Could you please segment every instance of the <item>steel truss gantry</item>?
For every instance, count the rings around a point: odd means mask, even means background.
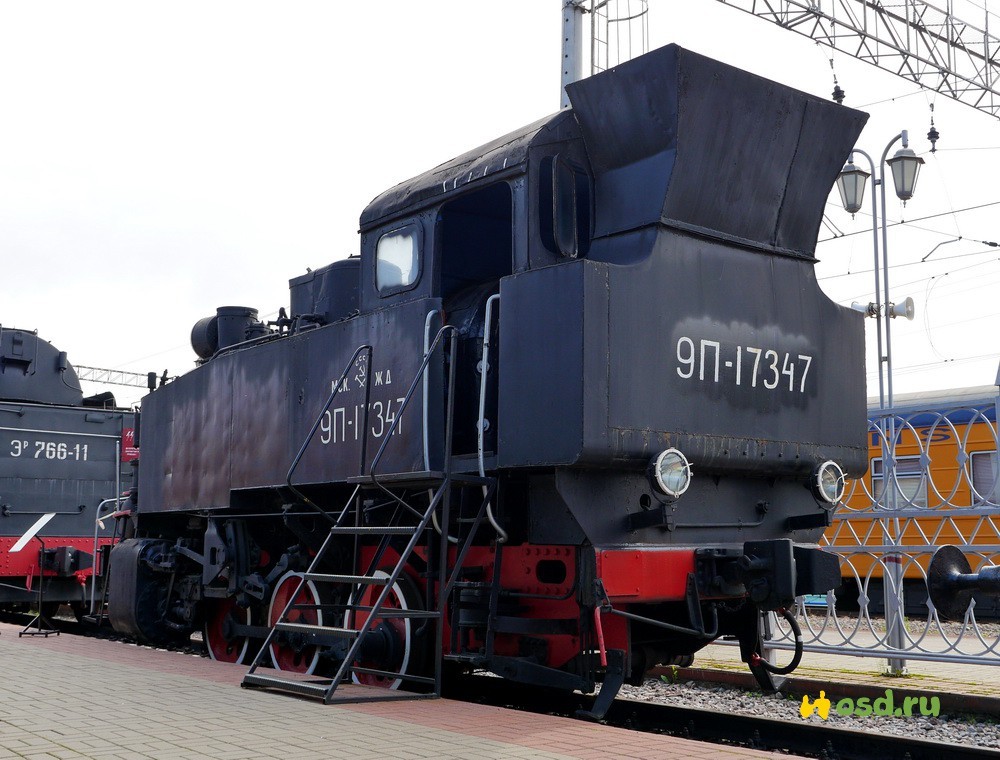
[[[135,387],[155,387],[157,380],[156,373],[138,373],[126,371],[77,365],[73,365],[79,380],[97,383]]]
[[[961,10],[983,11],[982,28],[954,16],[956,0],[946,0],[944,9],[919,0],[717,0],[805,36],[860,60],[867,62],[996,117],[1000,119],[1000,62],[1000,40],[989,32],[989,12],[984,3],[964,3]]]

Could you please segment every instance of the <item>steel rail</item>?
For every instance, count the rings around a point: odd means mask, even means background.
[[[871,717],[873,732],[836,728],[823,724],[816,718],[805,720],[786,720],[736,714],[721,714],[717,711],[622,699],[616,699],[603,722],[613,726],[647,732],[673,735],[699,741],[773,751],[783,751],[809,757],[836,758],[840,760],[869,760],[874,757],[884,760],[939,760],[944,757],[954,760],[979,760],[983,758],[1000,758],[1000,751],[983,747],[963,746],[937,741],[877,733],[878,717]],[[528,711],[570,716],[578,709],[588,709],[594,697],[513,683],[498,678],[473,676],[461,679],[462,691],[444,696]]]

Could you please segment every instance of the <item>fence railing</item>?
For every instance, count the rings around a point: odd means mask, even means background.
[[[904,406],[872,414],[868,432],[871,455],[867,474],[847,484],[845,496],[820,544],[840,555],[843,586],[825,596],[797,599],[797,613],[806,650],[887,659],[890,672],[904,673],[907,659],[1000,665],[1000,600],[984,594],[975,596],[962,620],[944,620],[927,595],[927,568],[936,549],[945,544],[957,545],[969,559],[973,570],[1000,562],[1000,469],[998,465],[997,388],[973,398]],[[781,619],[772,620],[771,648],[790,649],[794,636]]]

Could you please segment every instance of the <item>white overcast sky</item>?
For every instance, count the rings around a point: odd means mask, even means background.
[[[130,2],[3,3],[0,9],[0,324],[36,330],[81,365],[178,374],[192,367],[191,324],[221,305],[251,305],[268,317],[287,302],[287,279],[357,251],[359,212],[380,191],[559,108],[561,0],[322,2]],[[913,296],[918,308],[914,322],[894,321],[895,392],[992,384],[998,369],[1000,250],[974,241],[1000,240],[1000,204],[973,211],[960,210],[999,202],[1000,123],[995,119],[712,0],[650,0],[650,48],[673,42],[826,98],[833,88],[830,55],[849,104],[873,115],[858,145],[877,157],[900,129],[910,129],[913,148],[927,159],[915,197],[904,209],[889,190],[888,218],[908,222],[889,231],[893,299]],[[827,294],[840,303],[872,300],[870,217],[845,215],[833,193],[829,218],[846,236],[836,240],[823,228],[817,270]],[[927,154],[931,102],[941,137],[938,154]],[[869,390],[877,392],[875,352],[869,351]],[[968,3],[969,22],[982,27],[983,11]],[[142,393],[119,388],[118,399],[135,402]],[[918,263],[933,247],[959,237],[924,263]]]

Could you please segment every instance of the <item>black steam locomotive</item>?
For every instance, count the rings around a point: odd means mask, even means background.
[[[867,116],[670,45],[569,87],[572,106],[383,192],[361,214],[361,255],[290,280],[291,309],[264,325],[252,309],[226,307],[196,325],[192,337],[201,366],[143,400],[137,532],[113,551],[111,620],[117,629],[152,640],[187,635],[201,627],[213,657],[235,662],[255,660],[243,684],[333,698],[341,685],[438,689],[443,669],[483,669],[528,683],[587,690],[603,680],[599,715],[623,681],[636,681],[650,666],[686,657],[723,634],[739,638],[744,658],[765,686],[778,668],[760,659],[760,612],[787,608],[797,594],[825,592],[839,583],[838,559],[815,548],[842,491],[844,475],[865,470],[865,390],[862,316],[831,302],[816,285],[813,251],[825,200]],[[258,671],[269,660],[281,673]]]
[[[117,408],[110,392],[84,398],[76,372],[65,355],[30,331],[0,327],[0,609],[14,610],[37,604],[40,578],[44,614],[67,602],[81,616],[94,598],[94,556],[110,549],[112,521],[98,522],[98,518],[108,518],[119,510],[121,495],[132,487],[134,474],[131,464],[137,453],[132,445],[133,413]]]

